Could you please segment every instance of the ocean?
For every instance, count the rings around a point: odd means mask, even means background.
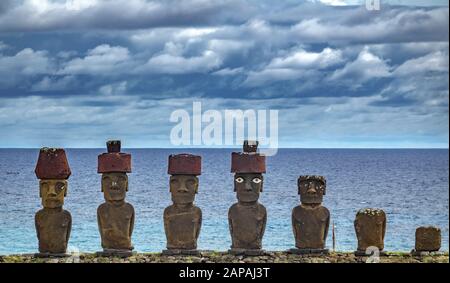
[[[449,251],[449,149],[280,149],[277,155],[267,158],[267,173],[264,178],[264,188],[259,201],[267,208],[268,220],[262,247],[267,250],[284,250],[294,247],[294,238],[291,225],[291,210],[300,203],[297,191],[297,179],[299,175],[313,174],[326,176],[327,190],[323,203],[330,211],[336,234],[336,249],[342,251],[354,251],[357,245],[353,224],[356,212],[363,207],[383,208],[387,215],[387,228],[385,240],[385,251],[410,251],[414,246],[415,229],[419,226],[437,225],[442,229],[442,250]],[[232,149],[122,149],[132,154],[133,172],[129,176],[130,184],[126,200],[135,207],[136,217],[133,239],[135,250],[141,252],[158,252],[165,248],[165,236],[163,226],[163,209],[171,203],[167,171],[168,154],[187,152],[202,155],[202,172],[196,204],[203,211],[203,223],[198,243],[198,249],[227,250],[231,243],[228,227],[227,210],[237,200],[233,188],[233,176],[230,172],[230,161]],[[39,149],[0,149],[0,254],[29,253],[37,251],[37,241],[34,223],[34,213],[41,208],[38,183],[34,171]],[[95,252],[101,249],[95,209],[104,201],[100,186],[100,176],[97,172],[97,156],[106,149],[66,149],[72,172],[65,201],[65,209],[71,211],[73,223],[69,247],[71,251]],[[331,226],[327,241],[327,248],[332,248]]]

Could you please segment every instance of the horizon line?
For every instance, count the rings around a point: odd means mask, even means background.
[[[445,149],[449,150],[449,147],[279,147],[276,149],[336,149]],[[233,149],[240,148],[243,146],[237,146],[233,147],[122,147],[122,149]],[[60,147],[58,146],[54,148],[75,149],[103,149],[106,147]],[[44,147],[0,147],[0,150],[5,149],[40,149]],[[261,147],[263,150],[267,148]]]

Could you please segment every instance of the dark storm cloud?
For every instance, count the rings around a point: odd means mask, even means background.
[[[11,145],[16,138],[11,128],[13,124],[36,135],[40,124],[69,131],[67,136],[90,135],[101,140],[108,132],[117,131],[135,141],[134,146],[140,146],[146,143],[137,133],[157,139],[163,145],[170,130],[169,113],[178,108],[191,109],[193,100],[202,102],[206,109],[280,109],[280,125],[285,141],[295,140],[306,133],[328,141],[377,134],[381,140],[397,136],[396,140],[420,134],[440,145],[448,143],[448,15],[448,7],[383,6],[381,11],[368,11],[362,6],[329,6],[315,1],[155,1],[133,0],[102,1],[98,0],[68,1],[0,1],[0,126],[8,126],[11,132],[4,137]],[[91,146],[80,141],[74,146]],[[49,140],[53,134],[46,128]],[[328,131],[315,131],[320,128]]]

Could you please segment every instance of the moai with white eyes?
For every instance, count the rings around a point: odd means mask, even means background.
[[[301,254],[327,254],[329,249],[325,249],[325,245],[329,227],[330,218],[330,214],[328,209],[322,205],[323,196],[326,194],[326,179],[322,176],[306,175],[308,176],[300,176],[298,180],[298,193],[300,197],[301,204],[293,209],[292,214],[292,223],[296,246],[296,248],[289,250],[290,253]]]
[[[164,225],[167,242],[167,249],[162,251],[164,255],[174,255],[178,254],[185,255],[195,255],[199,253],[197,250],[197,240],[199,236],[202,222],[202,212],[200,208],[194,205],[195,196],[198,192],[199,181],[197,176],[201,174],[201,156],[186,154],[169,155],[168,175],[170,173],[170,191],[173,204],[167,207],[164,211]]]
[[[71,214],[67,211],[63,209],[64,199],[67,193],[68,185],[68,179],[71,173],[64,149],[54,148],[41,148],[35,171],[36,176],[40,180],[39,184],[40,188],[40,196],[42,200],[43,209],[39,210],[35,215],[35,223],[38,241],[39,241],[39,253],[35,256],[42,257],[60,257],[67,256],[66,252],[71,230],[72,221]]]
[[[96,253],[100,256],[112,256],[127,257],[132,255],[133,246],[131,241],[131,237],[133,232],[135,217],[135,212],[133,206],[125,201],[126,193],[128,190],[128,178],[127,173],[131,173],[131,155],[126,153],[121,152],[121,141],[107,141],[107,153],[100,154],[98,157],[98,173],[102,174],[101,181],[101,189],[104,195],[105,202],[98,207],[97,212],[97,217],[103,251]]]
[[[355,218],[354,225],[357,238],[358,242],[358,247],[356,252],[355,250],[355,255],[362,256],[369,255],[373,253],[380,255],[384,255],[383,248],[384,250],[384,240],[386,229],[386,215],[384,211],[380,209],[369,208],[365,208],[358,211]]]
[[[237,196],[238,202],[231,206],[228,213],[229,227],[231,235],[232,241],[231,249],[228,251],[232,254],[257,255],[264,254],[262,247],[262,240],[265,230],[267,218],[266,208],[258,202],[260,194],[263,190],[263,177],[262,173],[266,173],[265,156],[257,152],[258,141],[244,141],[243,152],[233,152],[232,157],[231,172],[235,173],[234,178],[234,190]]]

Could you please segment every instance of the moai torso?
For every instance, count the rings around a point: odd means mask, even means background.
[[[354,222],[355,230],[357,236],[358,242],[358,251],[364,252],[370,247],[377,247],[381,252],[384,248],[384,239],[386,227],[386,215],[384,211],[379,209],[363,209],[357,212],[356,218]]]
[[[121,145],[120,141],[108,141],[107,146],[108,152],[98,156],[98,173],[102,173],[101,185],[101,189],[104,195],[105,202],[98,207],[97,214],[98,225],[101,237],[101,244],[104,252],[109,252],[121,254],[131,252],[133,248],[131,239],[133,231],[135,218],[135,212],[133,206],[125,201],[127,190],[128,192],[128,178],[127,173],[131,173],[131,154],[121,153]]]
[[[39,243],[39,252],[43,255],[58,255],[65,254],[66,252],[71,231],[72,218],[69,212],[63,209],[64,201],[68,188],[68,179],[71,173],[64,149],[44,148],[40,150],[39,157],[35,170],[36,176],[40,179],[39,186],[43,209],[39,210],[35,215],[35,225],[37,236]]]
[[[99,206],[97,211],[99,228],[101,234],[102,248],[107,249],[132,250],[133,248],[131,241],[132,232],[133,232],[135,212],[133,206],[127,202],[120,205],[111,204],[107,202]]]
[[[201,209],[194,205],[195,196],[198,192],[199,180],[197,176],[201,174],[201,157],[196,155],[188,154],[169,155],[168,173],[170,175],[170,191],[173,204],[167,207],[164,211],[163,217],[164,221],[164,226],[167,242],[166,246],[169,251],[173,252],[177,250],[182,251],[188,250],[192,251],[197,249],[197,241],[200,233],[202,221],[202,213]]]
[[[294,208],[292,215],[293,224],[296,243],[296,248],[317,249],[324,249],[329,225],[330,214],[327,208],[322,206],[314,207],[315,208],[301,205]]]
[[[72,222],[71,215],[68,211],[61,209],[49,209],[45,208],[38,211],[35,216],[35,223],[39,245],[39,250],[41,253],[62,254],[66,252],[71,230],[71,224]]]
[[[323,197],[326,191],[326,179],[322,176],[307,175],[305,176],[300,176],[298,180],[298,192],[300,196],[301,204],[293,209],[292,216],[292,224],[297,249],[324,249],[328,232],[330,217],[329,210],[321,205]]]
[[[200,232],[202,219],[202,214],[201,209],[195,206],[192,206],[188,208],[181,208],[171,205],[164,210],[164,224],[167,241],[167,249],[197,249],[197,241]]]
[[[261,204],[257,203],[253,205],[244,205],[237,203],[230,207],[228,216],[230,229],[232,237],[232,249],[262,249],[262,239],[264,234],[267,218],[266,208]]]

